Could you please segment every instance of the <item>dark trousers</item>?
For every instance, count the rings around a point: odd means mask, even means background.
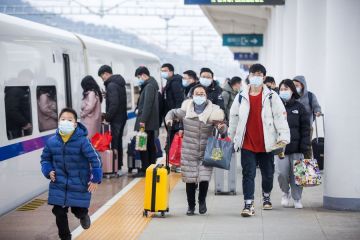
[[[112,149],[118,150],[117,151],[118,165],[118,169],[122,169],[121,168],[123,165],[123,145],[122,140],[124,129],[126,122],[126,120],[124,121],[113,123],[111,123],[112,144]]]
[[[274,169],[274,155],[271,153],[256,153],[243,149],[241,151],[241,160],[243,179],[242,185],[243,185],[244,200],[253,200],[254,198],[255,184],[256,170],[256,166],[257,160],[261,171],[262,179],[262,191],[265,193],[271,193],[273,187]]]
[[[68,208],[70,207],[64,207],[56,205],[53,206],[52,212],[56,217],[56,224],[58,228],[58,234],[61,240],[62,239],[66,239],[71,238],[71,235],[69,227],[67,214],[68,212]],[[88,214],[88,210],[87,208],[75,207],[71,207],[71,212],[79,219],[84,217]]]
[[[196,195],[195,197],[197,185],[196,183],[186,183],[186,187],[187,199],[189,207],[193,209],[194,207],[195,209],[196,201]],[[202,203],[205,202],[208,190],[209,183],[208,181],[204,181],[199,183],[199,192],[198,201]]]
[[[155,135],[155,131],[145,131],[147,134],[147,150],[145,151],[140,151],[140,156],[142,164],[142,168],[141,171],[143,172],[147,171],[146,170],[150,165],[151,164],[155,164],[156,162],[156,154]]]

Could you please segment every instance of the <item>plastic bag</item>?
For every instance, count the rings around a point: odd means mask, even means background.
[[[101,133],[97,133],[91,138],[91,142],[93,146],[97,151],[102,152],[103,152],[110,149],[110,145],[111,143],[112,137],[109,131],[106,132],[102,134]]]
[[[303,160],[294,160],[294,164],[293,173],[294,171],[295,184],[299,186],[308,187],[317,186],[321,184],[321,176],[319,168],[316,159],[305,159]]]
[[[180,166],[181,164],[181,152],[182,142],[182,138],[179,133],[176,133],[171,144],[169,152],[169,163],[176,166]]]
[[[146,134],[142,128],[136,135],[135,138],[136,139],[135,142],[135,150],[140,151],[146,151],[147,149],[147,132]]]
[[[212,137],[208,138],[207,146],[206,146],[204,158],[203,163],[206,166],[219,168],[229,170],[230,168],[231,159],[233,151],[233,144],[230,139],[230,138],[227,137],[223,139],[219,138],[219,134],[218,133],[215,137],[214,134]]]

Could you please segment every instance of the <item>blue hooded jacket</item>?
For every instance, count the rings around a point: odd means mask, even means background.
[[[84,125],[77,123],[77,127],[68,141],[64,143],[60,135],[58,129],[55,135],[48,139],[41,155],[41,168],[43,175],[50,180],[49,172],[55,171],[56,182],[50,182],[49,187],[49,191],[48,204],[55,205],[73,207],[79,207],[88,208],[90,204],[91,195],[88,191],[88,185],[89,181],[96,183],[100,183],[102,178],[102,168],[101,158],[92,145],[87,137],[87,131]]]

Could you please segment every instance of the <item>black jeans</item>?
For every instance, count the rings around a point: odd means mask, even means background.
[[[69,228],[68,219],[67,215],[69,207],[64,207],[56,205],[53,206],[52,212],[56,217],[56,224],[58,228],[58,234],[61,240],[62,239],[66,239],[71,237],[70,229]],[[88,214],[88,210],[87,208],[75,207],[71,207],[71,212],[79,219],[84,217]]]
[[[271,153],[256,153],[243,149],[241,151],[241,160],[243,179],[242,185],[243,185],[244,200],[253,200],[254,198],[255,184],[256,170],[256,166],[257,160],[261,171],[262,179],[262,191],[265,193],[271,193],[273,187],[274,169],[274,155]]]
[[[147,150],[145,151],[140,151],[140,156],[142,164],[142,168],[141,171],[143,172],[147,171],[146,170],[150,165],[151,164],[155,164],[157,159],[156,154],[155,136],[155,131],[145,131],[147,134]]]
[[[124,129],[126,122],[126,120],[124,121],[113,123],[111,123],[112,144],[112,149],[113,149],[117,150],[118,166],[118,170],[120,170],[123,165],[123,147],[122,140]]]
[[[187,199],[189,207],[193,209],[194,207],[195,209],[196,201],[196,195],[195,197],[197,185],[196,183],[186,183],[186,187]],[[201,181],[199,185],[199,192],[198,201],[201,203],[205,202],[208,190],[209,182],[207,181]]]

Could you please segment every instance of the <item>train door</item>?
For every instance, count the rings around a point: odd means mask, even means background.
[[[68,107],[72,108],[72,101],[71,86],[71,82],[70,65],[70,61],[69,54],[63,54],[64,73],[65,89],[65,93],[66,107]]]

